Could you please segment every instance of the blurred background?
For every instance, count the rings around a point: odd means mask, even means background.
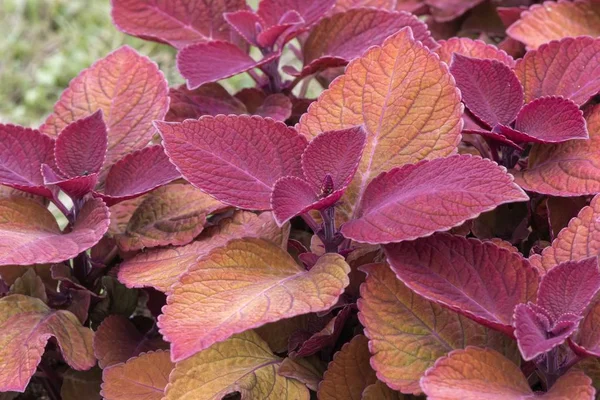
[[[183,82],[175,67],[175,50],[168,46],[143,41],[118,32],[110,20],[110,0],[0,0],[0,122],[18,124],[37,127],[52,110],[54,103],[69,83],[79,72],[121,45],[128,44],[158,63],[172,86]]]

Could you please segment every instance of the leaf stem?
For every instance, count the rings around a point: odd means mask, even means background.
[[[323,240],[326,253],[338,253],[338,247],[340,242],[336,236],[335,219],[335,207],[331,206],[320,212],[323,219]]]

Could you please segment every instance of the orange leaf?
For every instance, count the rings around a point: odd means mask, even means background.
[[[370,355],[368,345],[368,340],[364,335],[359,335],[354,337],[351,341],[345,344],[340,351],[335,354],[333,359],[324,375],[324,380],[319,384],[318,396],[320,400],[356,399],[357,400],[361,399],[363,391],[369,385],[374,384],[377,380],[375,373],[369,364]]]
[[[277,370],[282,360],[272,354],[266,343],[253,331],[247,331],[214,345],[177,364],[170,376],[166,392],[165,400],[187,399],[202,400],[217,400],[222,398],[227,394],[237,391],[241,392],[244,399],[276,400],[284,399],[308,400],[310,396],[307,388],[296,379],[289,379],[277,374]]]
[[[556,196],[575,196],[600,193],[600,105],[596,105],[586,112],[587,127],[589,132],[589,140],[572,140],[557,144],[534,144],[529,155],[528,167],[523,171],[514,173],[516,183],[526,190]]]
[[[117,364],[107,368],[103,372],[103,380],[101,394],[105,400],[129,400],[133,398],[137,400],[162,400],[165,388],[168,382],[168,377],[175,365],[170,361],[169,351],[156,351],[142,354],[136,357],[129,359],[126,363]]]
[[[16,391],[23,392],[27,386],[40,361],[47,342],[50,337],[56,338],[65,361],[73,368],[77,370],[88,370],[97,363],[92,350],[93,330],[83,327],[75,315],[68,311],[62,310],[52,310],[39,299],[16,294],[0,299],[0,391]]]
[[[156,64],[127,46],[123,46],[80,73],[70,84],[68,89],[64,91],[54,108],[54,112],[47,119],[40,129],[44,133],[54,137],[71,122],[90,115],[98,109],[102,109],[105,121],[108,128],[108,148],[104,167],[108,167],[128,153],[145,147],[150,141],[155,131],[151,121],[163,119],[168,109],[168,86],[166,80]]]
[[[560,0],[556,2],[549,1],[531,6],[527,11],[522,12],[520,18],[507,29],[507,35],[525,44],[528,49],[534,49],[547,42],[567,37],[573,37],[586,35],[591,36],[600,36],[600,3],[588,0],[576,0],[572,2]]]
[[[277,372],[280,375],[289,378],[296,379],[305,384],[310,389],[314,391],[318,391],[318,384],[322,379],[324,371],[326,367],[325,363],[321,361],[318,356],[312,356],[305,358],[300,358],[292,359],[288,357],[282,361]]]
[[[371,364],[377,372],[377,377],[391,388],[407,393],[420,394],[419,380],[425,371],[440,357],[455,349],[468,345],[478,345],[496,348],[515,359],[519,357],[515,341],[497,332],[487,329],[472,321],[417,295],[397,279],[387,264],[371,264],[361,269],[368,274],[366,281],[361,287],[361,298],[358,302],[360,320],[365,328],[365,335],[370,338]]]
[[[519,367],[494,350],[474,347],[468,347],[464,350],[456,350],[436,362],[435,366],[428,370],[421,380],[421,385],[429,400],[475,400],[488,399],[521,400],[527,398],[537,398],[545,400],[556,400],[567,399],[590,400],[594,398],[595,390],[591,385],[591,379],[579,371],[570,372],[559,378],[547,393],[537,396],[530,388],[526,378],[522,373]]]
[[[363,392],[361,400],[404,400],[409,398],[401,393],[393,390],[388,387],[381,381],[377,381],[376,383],[368,386]]]
[[[322,256],[311,270],[307,271],[296,263],[292,257],[278,246],[262,239],[247,238],[230,241],[226,246],[214,250],[188,270],[171,289],[158,324],[165,339],[171,343],[173,361],[180,361],[234,334],[285,318],[307,313],[327,310],[335,304],[349,282],[348,275],[350,268],[341,255],[331,253]]]
[[[499,61],[505,64],[511,68],[515,66],[515,60],[504,51],[499,49],[495,45],[488,44],[481,40],[475,40],[464,37],[455,37],[450,39],[439,41],[439,46],[435,51],[440,57],[441,61],[442,61],[449,65],[452,59],[452,55],[455,53],[473,58],[482,59],[490,59]]]
[[[367,134],[367,143],[357,173],[342,199],[343,204],[339,208],[346,220],[351,219],[369,182],[380,173],[389,169],[422,160],[446,156],[456,152],[462,126],[460,95],[446,65],[435,54],[413,39],[411,31],[406,28],[385,40],[382,46],[375,46],[349,64],[344,75],[336,80],[311,106],[298,125],[299,132],[310,139],[325,131],[343,129],[362,124]]]
[[[181,246],[190,243],[203,229],[208,215],[227,207],[219,201],[190,185],[184,184],[174,184],[157,189],[150,193],[133,214],[127,225],[125,233],[118,238],[119,247],[126,252],[151,247],[171,245]]]
[[[210,228],[203,232],[198,240],[186,246],[151,250],[137,255],[121,264],[118,273],[119,280],[131,288],[150,286],[165,292],[176,282],[178,277],[197,261],[209,253],[213,249],[224,246],[229,240],[245,237],[260,237],[272,241],[277,244],[283,246],[287,245],[290,225],[286,224],[282,229],[277,226],[270,212],[266,212],[259,215],[245,211],[238,211],[232,217],[220,221],[218,226]]]

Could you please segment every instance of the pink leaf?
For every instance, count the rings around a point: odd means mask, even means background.
[[[258,34],[257,39],[258,46],[267,48],[278,45],[281,46],[286,42],[294,38],[297,34],[301,32],[301,27],[304,25],[305,21],[297,11],[293,10],[288,10],[282,17],[277,25],[270,26]]]
[[[271,118],[277,121],[285,121],[292,115],[292,103],[288,97],[280,93],[267,95],[261,105],[252,113],[267,118]]]
[[[357,241],[376,244],[410,240],[429,235],[437,231],[447,230],[496,207],[501,204],[518,201],[524,201],[529,198],[513,181],[513,177],[505,173],[505,169],[488,160],[470,156],[456,155],[396,168],[378,175],[367,187],[357,213],[357,218],[343,225],[341,231],[344,236]]]
[[[271,208],[270,199],[273,186],[278,179],[284,176],[301,176],[301,156],[306,146],[306,140],[293,129],[275,121],[254,116],[221,116],[214,117],[205,116],[197,120],[188,120],[181,123],[156,122],[156,126],[162,136],[165,148],[171,160],[190,183],[223,202],[241,208],[256,210],[267,210]]]
[[[86,194],[91,192],[95,187],[98,181],[98,173],[93,173],[89,175],[76,176],[72,178],[64,178],[58,175],[51,167],[46,164],[43,164],[41,169],[45,185],[56,185],[68,195],[75,199],[83,198]]]
[[[441,22],[451,21],[460,16],[483,1],[484,0],[425,0],[425,3],[430,7],[430,11],[436,21]]]
[[[34,194],[52,197],[52,193],[45,187],[40,168],[43,163],[54,165],[54,140],[36,130],[13,125],[0,125],[0,184],[5,185]]]
[[[450,65],[452,58],[452,54],[457,53],[466,56],[478,59],[491,59],[499,61],[512,68],[514,67],[515,63],[514,59],[504,51],[499,49],[495,45],[488,44],[481,40],[475,40],[465,37],[454,37],[445,41],[443,40],[438,42],[439,46],[435,51],[439,55],[441,60]]]
[[[104,200],[110,206],[122,201],[137,197],[158,187],[166,184],[180,177],[180,175],[173,164],[169,160],[161,145],[151,146],[130,154],[114,164],[108,173],[103,191],[95,193]]]
[[[230,30],[222,15],[227,12],[239,10],[247,8],[245,0],[170,0],[166,1],[158,0],[112,0],[112,17],[116,26],[123,32],[146,39],[168,43],[178,48],[182,48],[190,44],[217,39],[230,40]]]
[[[483,60],[468,57],[455,53],[451,65],[450,70],[456,81],[457,87],[461,90],[463,102],[476,117],[492,128],[499,123],[507,125],[511,123],[517,115],[523,104],[523,90],[516,76],[508,66],[499,61],[487,59]]]
[[[0,265],[26,265],[59,262],[72,258],[95,245],[107,231],[110,222],[108,209],[101,199],[91,199],[87,201],[80,211],[76,222],[70,232],[66,233],[61,232],[53,215],[43,206],[33,200],[17,197],[0,198]]]
[[[225,13],[223,16],[227,23],[232,27],[249,43],[259,48],[257,41],[257,35],[265,24],[261,17],[249,10],[241,10],[239,11]]]
[[[317,22],[326,15],[328,11],[334,7],[336,0],[262,0],[259,5],[257,14],[266,22],[267,26],[273,26],[286,22],[288,12],[291,10],[295,11],[303,18],[304,22],[303,28],[308,28]]]
[[[78,120],[68,125],[61,131],[56,140],[54,151],[58,170],[66,177],[70,178],[89,175],[99,172],[104,162],[108,144],[107,129],[103,119],[103,114],[101,108],[89,116]]]
[[[183,85],[177,88],[170,88],[169,92],[170,102],[170,108],[164,120],[171,122],[180,122],[186,119],[197,119],[203,115],[234,114],[244,114],[247,110],[243,103],[230,94],[227,90],[217,83],[210,83],[201,86],[194,90],[189,90]]]
[[[493,243],[444,234],[436,234],[430,237],[419,239],[415,241],[386,245],[384,249],[389,263],[399,279],[415,292],[427,299],[443,305],[484,325],[509,334],[513,331],[512,325],[513,312],[516,305],[534,299],[538,288],[538,273],[521,255],[499,247]]]
[[[261,60],[256,61],[242,50],[232,43],[220,41],[214,41],[205,43],[199,43],[186,47],[177,54],[177,66],[182,76],[186,79],[188,88],[193,89],[197,88],[203,84],[227,78],[263,65],[277,59],[281,53],[274,53],[266,55]]]

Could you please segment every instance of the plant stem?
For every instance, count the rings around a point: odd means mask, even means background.
[[[313,232],[315,234],[319,235],[319,231],[321,231],[321,229],[317,223],[312,217],[309,213],[305,213],[301,214],[301,216],[304,221],[309,227]]]
[[[71,219],[73,219],[71,211],[67,209],[65,205],[60,200],[56,194],[53,194],[52,202],[57,208],[67,219],[70,223],[71,223],[75,222]]]
[[[279,60],[278,58],[268,63],[262,67],[263,72],[267,75],[269,82],[269,89],[270,93],[281,93],[281,78],[278,71],[278,66]]]
[[[546,370],[545,372],[546,390],[549,390],[556,381],[559,375],[558,370],[558,353],[556,347],[546,354]]]
[[[331,207],[327,208],[321,212],[323,220],[323,240],[326,253],[337,253],[338,251],[339,242],[337,241],[335,236],[336,232],[335,225],[335,207]]]

